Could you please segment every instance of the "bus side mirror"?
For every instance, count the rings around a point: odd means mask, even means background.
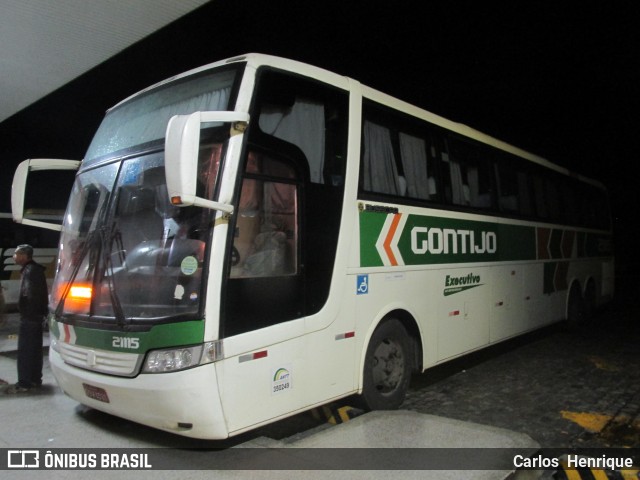
[[[60,224],[45,222],[28,218],[25,214],[25,199],[30,172],[55,171],[59,171],[63,170],[72,171],[77,171],[81,162],[73,160],[49,159],[29,159],[20,163],[15,171],[12,185],[11,200],[13,218],[15,222],[28,225],[58,231],[62,228]],[[46,217],[46,212],[36,212],[37,217]],[[60,185],[56,185],[56,182],[52,182],[55,188],[60,188]],[[65,201],[68,197],[68,192],[63,192],[66,194]]]
[[[213,111],[211,112],[198,112],[188,115],[176,115],[171,118],[167,127],[165,145],[165,170],[169,199],[172,204],[178,206],[188,206],[192,205],[221,211],[229,214],[233,213],[233,205],[212,201],[196,196],[198,163],[201,126],[205,123],[229,123],[231,132],[242,133],[249,120],[249,114],[245,113],[229,111]]]

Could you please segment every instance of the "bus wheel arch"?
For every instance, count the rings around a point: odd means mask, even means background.
[[[362,392],[359,398],[360,405],[367,410],[390,410],[399,408],[405,398],[413,371],[420,368],[421,351],[418,328],[412,316],[403,310],[396,310],[388,314],[378,323],[369,340],[366,348],[362,370]]]

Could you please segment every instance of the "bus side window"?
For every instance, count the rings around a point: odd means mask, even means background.
[[[552,178],[546,178],[545,185],[546,192],[548,210],[550,214],[550,219],[553,221],[559,221],[563,220],[564,212],[562,212],[560,202],[560,194],[557,182]]]
[[[293,144],[301,150],[307,159],[311,183],[324,183],[325,121],[325,108],[322,103],[304,98],[296,98],[294,103],[287,110],[280,106],[264,106],[259,118],[259,126],[264,133]],[[300,124],[305,125],[304,129],[300,128]]]
[[[231,274],[231,278],[288,275],[297,273],[298,215],[297,209],[299,202],[297,196],[297,187],[295,183],[287,183],[296,179],[293,169],[283,163],[274,161],[266,156],[261,159],[254,153],[250,153],[247,166],[247,175],[243,181],[239,205],[238,217],[234,238],[234,248]],[[271,180],[275,176],[284,178],[282,182]],[[269,180],[260,177],[259,175],[269,176]]]
[[[493,207],[492,190],[492,177],[491,164],[486,157],[487,153],[485,149],[478,146],[455,139],[450,139],[449,144],[450,149],[449,168],[451,191],[451,203],[455,205],[469,206],[474,208],[487,209]]]
[[[387,128],[369,121],[364,121],[363,153],[363,187],[366,191],[384,194],[395,195],[402,195],[401,191],[402,187],[406,187],[406,181],[401,182],[399,178],[390,130]]]
[[[434,201],[437,197],[435,158],[435,151],[430,127],[427,123],[406,115],[402,115],[368,101],[364,111],[363,125],[360,187],[364,192],[420,200]]]
[[[546,191],[545,193],[543,178],[538,175],[533,175],[533,182],[535,205],[535,212],[538,217],[544,219],[548,219],[549,215],[547,208],[546,195]]]
[[[431,196],[436,194],[434,172],[427,153],[429,148],[425,139],[402,132],[399,132],[399,140],[402,164],[406,180],[407,187],[406,196],[417,199],[428,200]]]
[[[496,176],[498,195],[498,206],[501,211],[530,217],[534,215],[534,209],[532,201],[530,182],[530,176],[525,170],[517,157],[508,156],[505,154],[500,154],[496,167]]]

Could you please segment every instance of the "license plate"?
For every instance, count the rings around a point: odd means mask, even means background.
[[[97,387],[84,383],[83,382],[83,387],[86,395],[90,398],[106,403],[110,403],[106,390],[102,388]]]

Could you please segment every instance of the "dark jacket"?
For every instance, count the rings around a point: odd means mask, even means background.
[[[48,290],[45,275],[45,267],[37,263],[32,260],[24,266],[21,271],[22,277],[18,307],[22,317],[25,318],[42,319],[42,316],[46,315],[48,311]]]

